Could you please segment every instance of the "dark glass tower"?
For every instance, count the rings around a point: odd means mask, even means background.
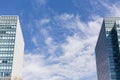
[[[98,80],[120,80],[120,18],[116,17],[107,17],[109,18],[105,18],[103,21],[102,27],[100,32],[99,36],[95,50],[96,56],[97,72],[98,76]]]

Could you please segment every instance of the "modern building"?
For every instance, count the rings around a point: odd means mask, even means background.
[[[108,17],[103,20],[103,21],[101,30],[99,36],[95,50],[96,56],[96,62],[97,68],[98,80],[120,80],[120,17]]]
[[[22,33],[20,24],[19,19],[19,17],[17,16],[11,15],[13,16],[5,15],[1,15],[0,18],[0,80],[22,80],[22,68],[23,60],[24,46],[24,42]]]

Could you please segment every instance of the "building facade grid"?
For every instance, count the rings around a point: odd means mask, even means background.
[[[120,45],[119,47],[120,43],[120,18],[114,17],[107,17],[109,18],[105,18],[103,21],[102,27],[100,33],[96,47],[95,51],[96,53],[96,60],[97,68],[98,80],[120,80]]]
[[[19,53],[18,51],[16,54],[16,50],[18,50],[19,52],[20,48],[19,46],[20,46],[19,42],[21,43],[22,41],[21,51],[23,51],[24,47],[24,43],[21,38],[23,38],[21,32],[22,34],[20,27],[19,20],[18,22],[19,18],[18,16],[13,16],[15,15],[11,16],[7,15],[7,16],[2,15],[1,17],[0,15],[0,80],[21,80],[21,73],[22,75],[21,71],[18,70],[18,73],[17,70],[15,72],[15,68],[18,66],[21,66],[17,68],[21,70],[22,62],[22,55],[19,58],[21,59],[17,60],[16,61],[16,56],[17,58],[20,54],[23,54],[23,52]],[[20,40],[22,40],[18,42],[18,36],[20,36]],[[20,65],[15,65],[19,63],[20,63]],[[18,77],[20,79],[14,79]],[[16,76],[17,74],[19,76]],[[16,37],[17,35],[17,39]],[[17,47],[16,45],[17,43]],[[21,62],[18,62],[19,61]],[[16,75],[15,74],[16,72]]]

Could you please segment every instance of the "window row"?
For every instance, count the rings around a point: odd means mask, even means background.
[[[16,33],[16,29],[9,30],[3,29],[0,28],[0,34],[4,34],[2,35],[9,34],[15,34]]]
[[[15,39],[15,37],[0,37],[0,39]]]
[[[0,19],[17,19],[17,16],[6,16],[2,15],[4,16],[0,16]]]
[[[2,64],[9,64],[10,65],[13,61],[12,59],[3,59],[3,60],[0,60],[0,63],[1,65],[0,65],[0,67],[3,67]],[[1,64],[1,63],[3,63]]]
[[[13,54],[0,54],[0,57],[13,57]]]
[[[15,41],[15,39],[3,39],[5,40],[1,39],[0,42],[0,43],[4,43],[2,44],[7,43],[14,43]]]
[[[0,69],[12,69],[12,67],[10,66],[0,66]]]
[[[12,47],[7,47],[3,48],[0,48],[0,50],[14,50],[14,48]]]
[[[16,25],[0,25],[0,28],[3,29],[9,29],[16,28]]]
[[[14,48],[14,45],[10,44],[12,45],[9,44],[7,45],[0,45],[0,48]]]
[[[3,77],[10,77],[11,76],[11,72],[0,72],[0,76]],[[5,80],[7,80],[6,78]],[[3,78],[3,80],[4,80],[4,79]],[[8,78],[8,80],[9,80],[9,79]]]
[[[7,27],[0,27],[0,31],[15,31],[17,29],[15,27],[11,28]]]
[[[0,51],[13,51],[15,49],[11,48],[0,48]]]
[[[6,19],[2,18],[4,19],[0,20],[0,23],[17,23],[17,19]]]

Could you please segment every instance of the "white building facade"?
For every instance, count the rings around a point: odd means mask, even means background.
[[[0,18],[0,80],[22,80],[22,70],[23,62],[24,46],[24,42],[21,28],[19,20],[19,17],[17,16],[11,15],[13,16],[5,15],[1,15]]]

